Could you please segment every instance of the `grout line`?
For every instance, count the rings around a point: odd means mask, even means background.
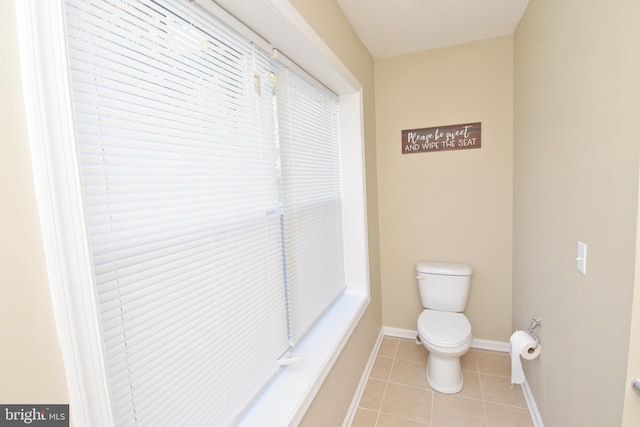
[[[377,426],[379,422],[382,411],[382,407],[386,394],[390,380],[392,371],[395,364],[398,349],[399,345],[399,340],[397,340],[393,354],[391,365],[388,375],[385,381],[385,385],[383,393],[381,399],[379,407],[378,406],[376,421],[374,427],[378,427]],[[378,351],[377,357],[380,356]]]
[[[480,388],[480,392],[482,401],[484,402],[484,393],[482,383],[482,381],[479,368],[479,362],[476,361],[476,365],[478,377]]]
[[[486,426],[489,427],[488,413],[487,412],[482,381],[482,378],[480,372],[480,368],[479,363],[476,359],[476,364],[477,372],[479,383],[483,409],[485,418]]]
[[[399,419],[410,422],[411,423],[417,423],[421,425],[427,425],[423,422],[412,418],[405,417],[407,416],[402,416],[395,414],[391,413],[381,412],[381,415],[387,415],[391,417]],[[429,426],[431,426],[431,423],[430,421]],[[438,427],[436,426],[432,426],[433,427]]]
[[[492,373],[481,372],[482,375],[490,376],[494,377],[510,379],[510,376],[506,375],[503,375]]]
[[[431,404],[429,421],[431,426],[433,425],[433,417],[435,405],[435,390],[432,390],[431,393]],[[426,369],[425,371],[425,381],[426,379]]]

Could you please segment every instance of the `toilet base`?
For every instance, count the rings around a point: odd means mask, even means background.
[[[442,357],[431,352],[428,357],[426,373],[426,379],[428,384],[436,391],[447,394],[454,394],[460,392],[464,386],[464,381],[460,363],[460,356],[448,357]]]

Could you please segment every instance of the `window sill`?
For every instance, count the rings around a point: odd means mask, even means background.
[[[355,328],[369,303],[368,296],[346,290],[335,302],[307,335],[291,351],[291,358],[302,357],[303,361],[284,367],[238,422],[237,426],[247,427],[260,426],[269,427],[297,425],[303,416]]]

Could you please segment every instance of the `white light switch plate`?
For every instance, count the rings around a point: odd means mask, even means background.
[[[579,240],[577,246],[577,255],[576,260],[577,264],[577,268],[582,274],[586,275],[587,255],[587,245]]]

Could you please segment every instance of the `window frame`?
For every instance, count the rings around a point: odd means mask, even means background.
[[[50,289],[59,340],[62,352],[74,422],[78,425],[114,425],[103,351],[95,288],[80,285],[92,282],[91,258],[82,203],[76,146],[63,142],[75,140],[66,55],[62,0],[24,0],[16,3],[26,114]],[[291,352],[292,360],[303,358],[304,362],[285,367],[243,416],[239,424],[249,426],[268,420],[270,425],[296,425],[300,421],[369,304],[369,272],[368,268],[362,102],[362,86],[287,0],[218,0],[219,6],[204,0],[201,5],[232,20],[243,31],[247,31],[224,11],[229,11],[340,96],[344,194],[343,218],[347,290]]]

